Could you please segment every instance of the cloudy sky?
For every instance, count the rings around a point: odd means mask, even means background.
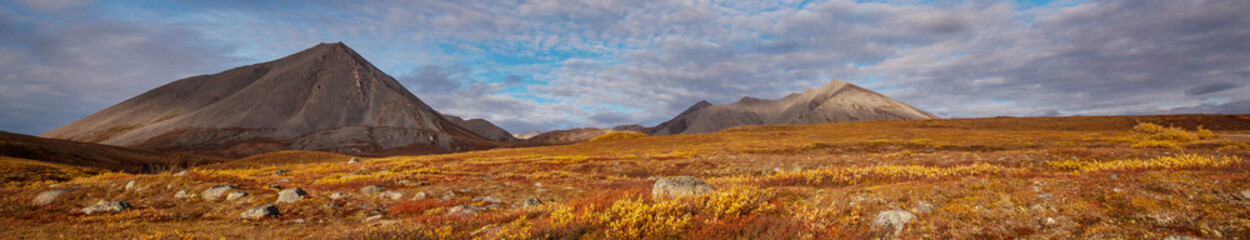
[[[747,96],[772,99],[826,84],[832,78],[842,79],[888,95],[944,117],[1035,116],[1188,113],[1250,113],[1250,49],[1250,5],[1243,0],[946,1],[899,0],[895,1],[639,1],[518,1],[502,0],[468,1],[397,0],[389,1],[182,1],[0,0],[0,130],[34,135],[68,123],[156,87],[178,79],[276,59],[323,42],[343,42],[407,86],[424,101],[445,113],[490,120],[512,132],[662,122],[703,98],[719,105]]]

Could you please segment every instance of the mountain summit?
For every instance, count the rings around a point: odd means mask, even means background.
[[[176,81],[149,91],[79,120],[40,135],[44,137],[166,151],[214,151],[220,155],[238,156],[290,149],[358,153],[403,149],[419,152],[449,152],[490,147],[496,144],[450,122],[403,87],[400,83],[371,64],[353,50],[341,43],[324,43],[283,58],[268,62],[239,67],[216,74],[196,76]]]
[[[805,124],[876,120],[933,119],[938,117],[886,96],[840,80],[834,79],[827,85],[798,94],[792,94],[778,100],[766,100],[749,97],[744,97],[732,104],[714,105],[702,100],[674,118],[648,130],[649,134],[658,135],[713,132],[734,126],[749,125]]]

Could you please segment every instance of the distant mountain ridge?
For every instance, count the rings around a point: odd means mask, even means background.
[[[715,105],[705,101],[700,101],[670,120],[650,128],[638,128],[642,126],[621,126],[617,129],[638,131],[654,135],[715,132],[730,127],[745,125],[803,124],[879,120],[934,119],[939,117],[886,96],[840,80],[834,79],[827,85],[800,93],[792,94],[777,100],[766,100],[749,97],[744,97],[732,104]]]
[[[176,81],[149,91],[79,120],[39,135],[43,137],[165,151],[210,151],[229,156],[242,156],[282,150],[314,150],[344,153],[359,153],[403,149],[425,153],[437,153],[489,148],[499,145],[449,121],[406,89],[400,83],[371,64],[343,43],[322,43],[303,51],[273,61],[239,67],[216,74],[196,76]]]
[[[470,119],[466,120],[457,116],[444,114],[443,116],[450,121],[478,135],[491,140],[501,142],[510,142],[518,140],[512,134],[505,130],[484,119],[478,118]]]

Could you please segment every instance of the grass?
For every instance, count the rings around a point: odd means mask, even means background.
[[[364,158],[361,163],[347,164],[348,155],[294,151],[260,155],[225,163],[195,167],[186,175],[121,173],[18,159],[0,159],[0,165],[21,183],[0,187],[0,220],[17,227],[5,231],[13,238],[144,238],[477,239],[871,239],[892,237],[869,226],[879,212],[898,209],[914,213],[918,218],[895,237],[909,239],[1157,239],[1172,235],[1241,240],[1250,235],[1250,212],[1239,192],[1250,189],[1250,139],[1222,137],[1250,132],[1250,117],[1242,115],[1178,115],[1170,116],[956,119],[949,120],[883,121],[788,126],[744,126],[715,133],[666,136],[617,136],[573,145],[507,149],[436,155]],[[697,176],[718,190],[714,193],[679,199],[652,199],[650,176]],[[277,184],[283,188],[302,187],[312,195],[294,204],[279,204],[281,218],[243,222],[237,214],[249,208],[274,202]],[[250,194],[238,203],[173,198],[178,189],[197,194],[211,186],[229,183]],[[135,208],[116,214],[86,215],[70,213],[102,198],[129,201]],[[51,188],[76,188],[48,206],[30,206],[31,198]],[[364,185],[382,185],[406,195],[398,201],[357,192]],[[448,209],[464,204],[488,208],[473,216],[448,216]],[[545,204],[521,208],[520,201],[535,195]],[[488,195],[505,201],[496,206],[472,199]],[[142,190],[120,190],[131,179],[138,182]],[[334,192],[348,193],[349,198],[333,200],[327,197]],[[401,180],[423,182],[429,185],[402,185]],[[418,192],[430,193],[427,199],[411,199]],[[290,171],[275,177],[280,168]],[[378,215],[382,220],[362,221]]]

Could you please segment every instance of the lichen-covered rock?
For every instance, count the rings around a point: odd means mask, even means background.
[[[211,187],[201,193],[201,198],[206,201],[215,201],[219,199],[223,195],[233,190],[238,189],[236,186],[227,184],[219,185]]]
[[[293,203],[301,200],[304,196],[308,195],[303,189],[299,188],[292,188],[279,191],[277,200],[275,201],[278,203]]]
[[[60,189],[46,191],[39,194],[32,200],[31,204],[35,206],[44,206],[50,204],[56,200],[60,195],[74,191],[76,189],[70,188]]]
[[[522,207],[530,207],[542,205],[543,203],[540,199],[534,196],[532,196],[527,198],[522,201]]]
[[[349,197],[347,194],[339,192],[336,192],[328,196],[332,200],[336,200],[345,199]]]
[[[499,204],[503,202],[499,199],[495,197],[491,196],[479,196],[472,199],[473,202],[481,202],[489,204]]]
[[[689,176],[676,176],[674,177],[659,177],[652,189],[652,196],[656,198],[675,198],[693,196],[702,194],[715,192],[716,191],[705,182],[697,178]]]
[[[462,216],[475,215],[479,211],[483,211],[487,208],[471,205],[458,205],[451,208],[447,211],[447,216]]]
[[[366,186],[359,189],[360,193],[365,194],[372,194],[380,192],[387,189],[386,188],[386,187],[378,185],[369,185],[371,186]]]
[[[891,210],[879,213],[874,220],[872,224],[873,229],[886,231],[891,235],[896,235],[902,232],[906,224],[916,221],[916,216],[908,211],[902,210]]]
[[[400,200],[403,196],[403,194],[399,192],[391,191],[387,191],[379,193],[379,197],[387,199],[396,200]]]
[[[267,218],[271,218],[280,216],[279,209],[274,204],[266,205],[250,209],[241,213],[241,217],[245,219],[257,220]]]
[[[90,215],[91,214],[107,212],[119,212],[131,208],[130,204],[124,201],[113,201],[99,200],[98,202],[91,206],[84,208],[80,210],[82,213]]]
[[[191,194],[189,193],[185,190],[179,190],[179,191],[175,193],[174,197],[177,198],[189,198],[194,197],[194,194]]]
[[[243,197],[248,195],[248,193],[240,191],[234,191],[227,194],[226,199],[228,201],[232,201],[237,200]]]

